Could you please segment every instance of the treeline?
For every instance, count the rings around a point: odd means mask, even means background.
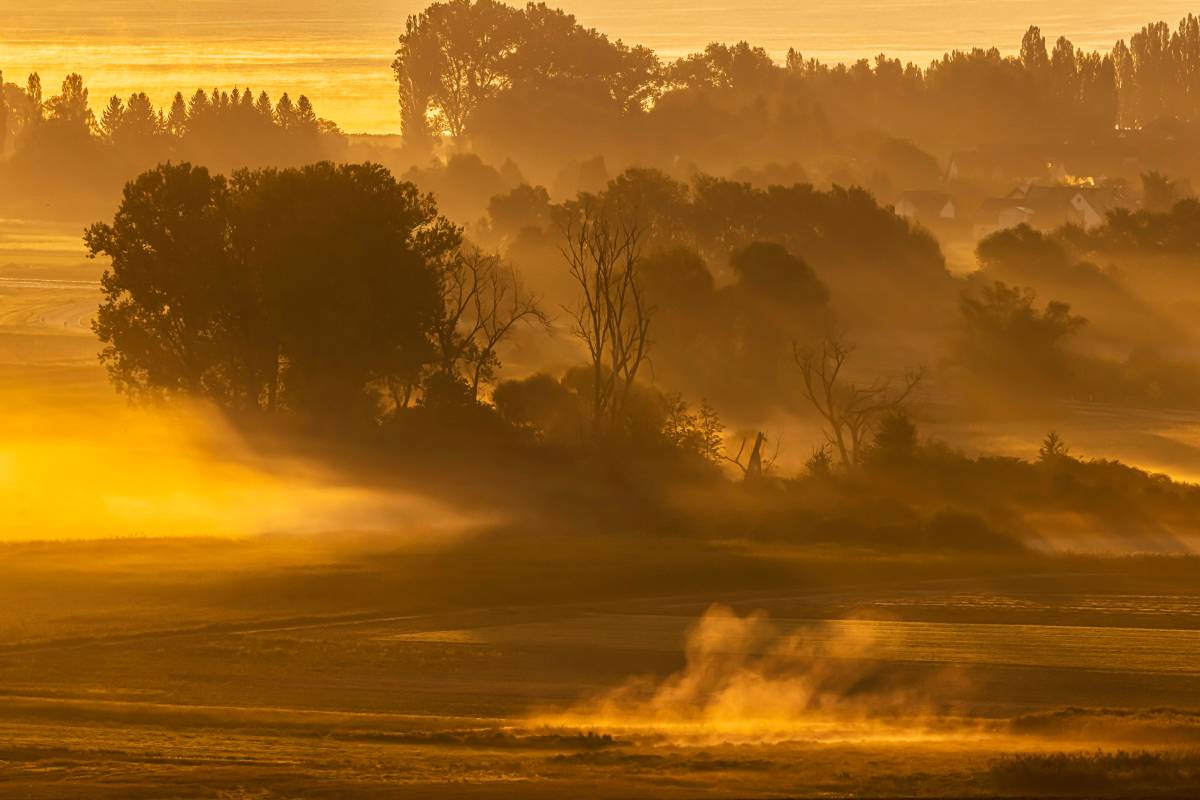
[[[413,180],[443,197],[461,195],[463,187],[501,188],[489,200],[473,199],[486,210],[469,230],[475,241],[502,252],[546,293],[550,308],[570,304],[575,289],[562,266],[562,229],[583,204],[614,210],[639,221],[642,250],[640,278],[647,303],[655,309],[654,378],[660,387],[709,400],[744,419],[763,419],[791,405],[802,390],[792,347],[841,329],[866,346],[863,366],[894,374],[919,361],[937,365],[937,390],[1008,415],[1025,414],[1060,401],[1119,403],[1142,407],[1195,407],[1200,374],[1189,353],[1196,334],[1189,298],[1200,288],[1195,259],[1195,201],[1171,202],[1170,182],[1156,191],[1171,211],[1115,211],[1091,231],[1073,225],[1047,234],[1025,226],[988,236],[977,248],[978,271],[968,276],[950,274],[939,242],[924,228],[900,217],[861,187],[820,189],[806,182],[758,188],[750,182],[697,173],[685,183],[657,169],[632,168],[569,200],[554,202],[549,191],[488,167],[476,155],[454,155],[446,163],[412,173]]]
[[[1150,24],[1106,53],[1081,51],[1064,37],[1050,46],[1037,27],[1029,28],[1018,56],[1003,56],[997,48],[950,52],[925,68],[881,55],[873,61],[829,65],[790,51],[782,64],[749,43],[711,44],[705,50],[670,63],[644,47],[632,47],[579,24],[572,15],[537,2],[518,9],[493,0],[455,0],[435,3],[408,20],[394,63],[405,135],[412,147],[425,147],[438,134],[469,142],[488,155],[513,156],[520,163],[531,161],[540,148],[576,154],[623,151],[627,162],[660,163],[682,156],[709,165],[718,160],[741,165],[824,144],[836,133],[886,128],[889,133],[939,146],[973,146],[982,142],[1056,140],[1110,135],[1115,127],[1145,127],[1163,118],[1200,121],[1200,19],[1189,14],[1174,31],[1163,22]]]
[[[1022,522],[1030,509],[1086,519],[1115,535],[1147,534],[1195,515],[1198,491],[1114,463],[1073,460],[1058,436],[1048,437],[1037,465],[1015,459],[970,458],[920,434],[912,416],[928,374],[861,356],[835,323],[831,305],[924,236],[901,220],[844,287],[833,291],[794,246],[817,258],[821,239],[831,253],[889,223],[867,194],[855,199],[801,185],[761,194],[711,178],[686,187],[647,170],[620,176],[604,191],[555,206],[530,186],[496,200],[492,222],[536,247],[554,245],[565,288],[556,318],[504,257],[479,250],[440,214],[434,199],[376,165],[320,163],[299,168],[242,170],[227,178],[188,164],[158,166],[128,184],[113,222],[93,225],[86,234],[91,255],[111,259],[96,325],[109,375],[121,391],[138,398],[202,397],[249,426],[312,431],[421,470],[485,470],[497,481],[533,485],[570,515],[637,525],[666,524],[725,533],[744,531],[894,547],[1016,549],[1030,532]],[[1086,322],[1062,301],[1039,305],[1032,290],[942,275],[915,302],[957,293],[959,322],[949,357],[1004,402],[1078,388],[1080,360],[1065,345]],[[808,409],[821,433],[786,447],[812,452],[803,470],[788,480],[777,465],[779,440],[752,427],[731,431],[716,409],[738,408],[743,420],[764,420],[776,406]],[[552,324],[575,344],[558,369],[519,376],[501,374],[513,342]],[[1054,249],[1037,231],[1017,230],[980,248],[987,264]],[[731,246],[726,279],[717,284],[707,258]],[[720,223],[731,239],[705,238],[706,219],[748,207]],[[670,500],[686,484],[702,488],[701,499],[675,509]],[[704,400],[706,384],[730,390],[714,406]],[[920,272],[902,278],[890,294],[921,284]],[[744,476],[746,493],[721,477]],[[888,336],[912,327],[892,324]]]
[[[255,94],[248,88],[198,90],[188,99],[178,92],[168,108],[157,107],[145,93],[138,92],[125,99],[113,96],[97,118],[84,81],[77,73],[66,77],[58,94],[45,99],[39,74],[30,74],[24,86],[4,82],[0,72],[0,158],[0,176],[12,190],[4,196],[10,212],[54,202],[65,211],[90,211],[109,198],[130,175],[166,160],[195,160],[222,169],[245,166],[293,164],[316,160],[340,145],[340,134],[334,124],[318,118],[310,101],[303,94],[294,102],[286,92],[273,102],[266,92]]]
[[[822,190],[803,183],[759,189],[745,182],[703,174],[683,183],[656,169],[630,168],[598,190],[555,204],[545,189],[524,184],[490,199],[486,223],[474,234],[482,241],[503,251],[560,304],[569,303],[574,286],[562,279],[561,230],[581,207],[590,206],[637,220],[642,252],[640,275],[647,302],[656,310],[655,377],[671,389],[709,398],[723,407],[756,414],[787,403],[797,387],[792,343],[816,338],[836,323],[862,332],[898,327],[908,330],[941,329],[954,311],[955,285],[937,241],[927,231],[897,216],[862,188]],[[454,171],[474,156],[457,156],[445,168]]]

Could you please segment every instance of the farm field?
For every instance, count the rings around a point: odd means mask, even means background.
[[[433,549],[385,540],[291,541],[140,540],[6,545],[0,553],[4,617],[0,622],[1,794],[22,797],[161,797],[591,796],[658,797],[828,794],[989,796],[1042,791],[1035,755],[1086,753],[1087,787],[1127,786],[1133,779],[1158,792],[1178,779],[1200,738],[1200,630],[1192,560],[1061,559],[996,568],[982,590],[914,566],[911,579],[889,579],[868,567],[856,589],[822,587],[801,559],[790,576],[760,572],[753,587],[719,592],[730,612],[708,613],[712,591],[697,595],[682,566],[697,558],[669,540],[626,588],[598,589],[582,574],[572,594],[551,573],[578,567],[536,554],[545,542],[495,532],[454,547]],[[508,555],[506,565],[464,576],[453,567],[464,550]],[[1153,749],[1134,777],[1095,754]],[[684,714],[662,700],[685,684],[694,692]],[[642,595],[652,576],[672,582],[667,597]],[[541,574],[548,597],[530,602]],[[715,635],[716,645],[696,644],[700,629]],[[586,555],[602,571],[603,547]],[[923,742],[917,757],[903,743]],[[742,695],[729,709],[731,687]]]

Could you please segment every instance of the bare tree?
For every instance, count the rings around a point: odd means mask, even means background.
[[[592,367],[593,388],[592,411],[597,430],[605,424],[615,427],[621,420],[631,389],[649,353],[652,310],[644,297],[640,276],[642,228],[632,217],[623,217],[586,205],[568,219],[564,227],[564,242],[561,251],[580,290],[579,302],[566,309],[572,318],[572,334],[585,344]]]
[[[835,335],[824,339],[819,348],[803,348],[794,345],[794,355],[802,376],[805,396],[827,424],[824,433],[830,445],[834,446],[843,467],[860,463],[865,442],[881,417],[888,413],[900,409],[924,377],[923,369],[909,370],[899,379],[892,377],[880,378],[865,386],[847,380],[843,372],[854,348]]]
[[[499,363],[497,349],[519,324],[549,326],[549,319],[540,306],[539,299],[524,287],[516,270],[497,256],[473,247],[465,247],[449,260],[442,272],[443,316],[435,335],[440,369],[466,380],[472,400],[477,400],[480,387],[494,379]]]
[[[774,452],[768,457],[764,456],[763,447],[768,443],[768,437],[760,430],[756,435],[748,457],[743,461],[748,441],[748,436],[742,439],[738,452],[732,456],[724,453],[720,455],[721,459],[733,464],[741,470],[744,480],[748,482],[760,479],[771,470],[779,456],[779,443],[777,438]]]

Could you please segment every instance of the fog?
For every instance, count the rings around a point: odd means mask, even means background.
[[[307,3],[6,7],[0,6],[0,466],[0,784],[28,797],[486,797],[1193,796],[1197,785],[1200,534],[1200,263],[1200,20],[1177,4],[1064,3],[1050,15],[1032,3],[721,8],[599,1],[518,7],[488,0],[329,8]]]

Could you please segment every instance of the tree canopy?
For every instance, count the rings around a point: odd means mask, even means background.
[[[199,394],[235,411],[289,409],[320,416],[342,416],[366,411],[369,386],[387,380],[415,381],[433,354],[431,338],[441,314],[439,280],[444,264],[455,256],[460,244],[460,231],[439,216],[434,201],[377,165],[335,165],[325,162],[297,169],[240,171],[227,178],[187,164],[161,166],[130,182],[112,224],[94,224],[85,236],[91,256],[109,256],[113,265],[103,278],[104,301],[94,327],[106,346],[101,357],[118,388],[133,395]]]

